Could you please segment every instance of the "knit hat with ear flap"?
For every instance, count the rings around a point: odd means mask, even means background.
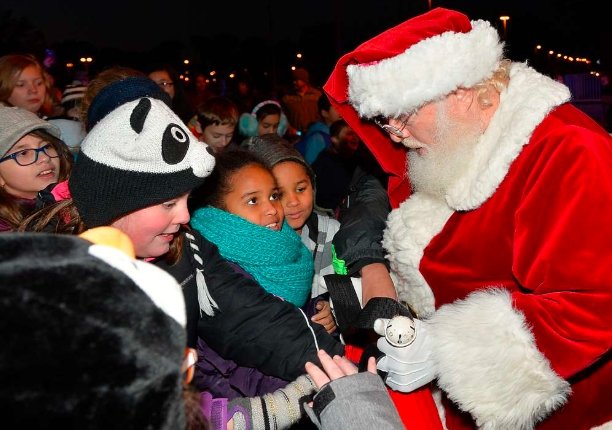
[[[428,12],[410,19],[368,40],[341,58],[323,88],[333,106],[370,149],[385,171],[391,175],[388,185],[391,203],[394,208],[409,195],[410,188],[406,176],[406,161],[405,148],[390,143],[389,137],[372,122],[362,120],[378,116],[395,117],[448,94],[461,87],[470,87],[490,77],[503,57],[503,45],[496,30],[485,20],[470,21],[467,16],[459,12],[442,8],[435,8]]]
[[[284,161],[293,161],[303,165],[310,179],[313,189],[315,186],[315,174],[311,167],[305,160],[301,154],[285,139],[274,133],[271,133],[256,137],[252,137],[244,141],[242,145],[249,151],[254,153],[271,169],[277,164]]]
[[[92,102],[88,116],[90,123],[95,125],[82,142],[79,156],[75,162],[72,174],[69,180],[69,188],[76,207],[87,228],[111,224],[114,220],[134,211],[170,200],[190,191],[203,183],[214,167],[214,158],[207,145],[197,140],[180,119],[164,102],[163,91],[152,89],[150,78],[132,77],[114,83],[102,89]]]
[[[0,238],[0,333],[3,343],[0,353],[0,399],[3,408],[2,423],[4,428],[113,429],[183,429],[186,424],[182,392],[183,378],[181,367],[186,344],[186,316],[182,290],[172,276],[151,264],[135,260],[120,250],[104,245],[97,245],[77,236],[40,233],[3,233]]]

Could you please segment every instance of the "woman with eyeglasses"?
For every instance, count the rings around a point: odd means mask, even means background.
[[[191,106],[188,100],[184,85],[177,72],[173,67],[167,64],[157,64],[150,66],[147,70],[148,77],[152,79],[165,92],[170,96],[172,109],[186,125],[196,112]]]
[[[72,158],[68,148],[60,139],[60,130],[48,122],[41,119],[33,113],[24,109],[0,105],[0,231],[15,231],[23,218],[48,203],[55,201],[50,189],[58,182],[68,178],[72,165]]]

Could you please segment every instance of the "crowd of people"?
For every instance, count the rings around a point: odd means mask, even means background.
[[[0,57],[0,325],[5,342],[0,361],[1,396],[6,426],[31,428],[272,429],[580,429],[597,429],[612,425],[609,391],[612,384],[612,282],[612,139],[609,133],[573,105],[568,87],[523,63],[509,61],[495,26],[449,9],[436,8],[381,33],[341,57],[323,86],[314,86],[306,69],[293,70],[293,90],[277,97],[250,91],[245,80],[235,93],[214,93],[200,74],[196,91],[187,92],[173,67],[156,63],[143,70],[114,65],[91,77],[82,77],[58,91],[45,67],[31,54],[11,53]]]

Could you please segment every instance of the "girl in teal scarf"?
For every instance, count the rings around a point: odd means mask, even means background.
[[[301,307],[306,303],[310,296],[314,269],[313,258],[297,234],[285,221],[278,188],[272,174],[256,156],[246,151],[227,151],[217,155],[215,170],[193,197],[194,201],[205,204],[193,213],[191,225],[210,241],[217,245],[222,256],[235,263],[255,278],[265,290]]]

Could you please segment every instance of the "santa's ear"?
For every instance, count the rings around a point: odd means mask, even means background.
[[[472,90],[470,90],[463,88],[459,88],[453,92],[454,96],[459,100],[471,100],[473,96],[474,95]]]
[[[459,106],[463,106],[463,110],[468,110],[472,105],[472,104],[476,102],[476,91],[472,89],[459,88],[453,92],[450,97],[454,98]]]

